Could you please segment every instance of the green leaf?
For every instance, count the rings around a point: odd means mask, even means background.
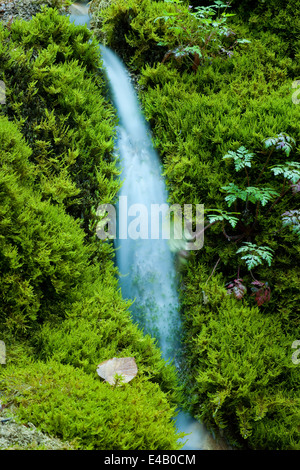
[[[228,212],[216,209],[209,209],[210,211],[214,211],[220,213],[218,214],[208,214],[208,216],[207,216],[210,223],[216,222],[219,221],[224,221],[224,220],[228,221],[230,225],[234,228],[236,225],[239,219],[232,214],[240,214],[238,213],[228,213]]]
[[[249,270],[250,270],[266,261],[270,267],[272,261],[273,255],[273,250],[266,246],[262,246],[258,247],[257,245],[250,242],[244,242],[244,246],[239,248],[236,252],[238,254],[242,253],[246,253],[241,259],[245,260],[247,266]]]
[[[292,182],[290,183],[296,184],[300,179],[300,163],[298,162],[286,162],[286,164],[278,165],[274,166],[270,168],[272,172],[273,172],[275,176],[279,175],[283,175],[285,179],[286,178]]]
[[[262,206],[264,206],[275,196],[279,196],[279,195],[276,191],[271,188],[265,188],[249,187],[245,190],[249,196],[248,200],[251,202],[255,203],[259,201],[261,202]]]
[[[286,134],[282,133],[279,134],[275,136],[263,140],[266,149],[267,148],[273,147],[277,150],[283,150],[286,154],[288,156],[295,145],[296,143],[294,139],[290,136]]]
[[[294,232],[300,239],[300,211],[298,210],[292,210],[290,211],[286,211],[286,212],[282,214],[282,222],[283,226],[290,226],[292,230],[293,234]]]
[[[225,159],[234,159],[235,169],[237,171],[246,167],[251,167],[251,161],[255,154],[250,152],[243,146],[241,146],[236,152],[234,151],[230,151],[222,158]]]

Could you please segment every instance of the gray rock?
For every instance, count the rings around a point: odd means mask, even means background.
[[[52,5],[52,0],[37,0],[33,3],[32,0],[8,0],[0,3],[0,21],[6,23],[12,19],[19,18],[28,21],[35,15],[40,12],[43,5],[50,6]],[[67,13],[68,8],[62,8],[61,11],[62,14]]]

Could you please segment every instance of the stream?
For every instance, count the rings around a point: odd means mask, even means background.
[[[168,194],[162,174],[162,168],[159,156],[153,147],[150,130],[142,114],[138,100],[127,70],[117,55],[106,47],[99,45],[105,73],[108,81],[113,103],[117,111],[119,120],[115,149],[122,172],[121,177],[123,184],[119,193],[117,212],[118,227],[115,241],[116,259],[120,275],[119,279],[122,295],[125,299],[135,299],[130,309],[132,317],[143,331],[155,338],[165,360],[172,362],[179,368],[181,348],[181,325],[176,272],[173,253],[167,240],[161,237],[161,219],[150,218],[151,208],[167,203]],[[176,420],[176,426],[179,432],[188,433],[186,437],[180,440],[184,443],[183,450],[211,450],[228,448],[223,440],[217,442],[206,429],[204,425],[185,412],[179,410]],[[89,24],[88,5],[77,3],[71,6],[70,20],[76,24]],[[156,234],[156,238],[148,236],[150,230]],[[127,235],[130,231],[128,225],[130,220],[132,237]]]

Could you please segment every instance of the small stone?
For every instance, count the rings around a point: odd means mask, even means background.
[[[4,341],[0,340],[0,364],[6,364],[6,347]]]

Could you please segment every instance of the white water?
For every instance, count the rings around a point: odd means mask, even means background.
[[[163,357],[167,360],[173,360],[177,367],[180,353],[180,346],[181,326],[176,277],[173,256],[167,241],[162,239],[154,240],[137,239],[133,240],[129,238],[120,240],[117,235],[116,246],[116,255],[117,263],[120,273],[120,284],[123,298],[136,299],[131,308],[133,318],[145,332],[156,338],[161,349]],[[153,147],[147,124],[142,115],[136,95],[126,70],[119,58],[110,50],[104,46],[100,46],[104,69],[107,76],[114,104],[118,113],[119,121],[115,146],[116,151],[119,155],[119,163],[123,169],[121,177],[124,182],[118,197],[126,195],[128,208],[135,204],[142,204],[147,208],[150,215],[150,205],[166,203],[168,195],[162,175],[162,170],[159,158]],[[182,440],[187,441],[183,448],[185,450],[196,450],[207,449],[207,440],[210,436],[203,425],[186,413],[180,411],[176,419],[176,426],[180,432],[192,433]],[[70,19],[77,24],[83,24],[88,17],[87,10],[82,11],[82,3],[79,9],[74,7]],[[136,213],[135,217],[128,217],[128,224],[140,214]],[[119,219],[125,216],[124,210],[118,213]],[[125,221],[123,228],[128,227]],[[150,235],[150,219],[149,221],[149,237]]]
[[[89,5],[84,2],[77,2],[72,4],[69,8],[70,12],[69,18],[71,22],[73,22],[77,25],[82,25],[86,24],[88,28],[90,24],[90,18],[88,10],[88,6]]]
[[[127,210],[118,207],[117,219],[125,222],[120,229],[126,230],[131,221],[135,219],[134,215],[125,220],[125,215],[133,204],[143,204],[149,216],[149,224],[148,229],[149,239],[120,239],[118,231],[115,242],[117,263],[120,273],[120,282],[122,293],[125,298],[136,299],[131,309],[134,318],[145,331],[155,337],[158,341],[165,359],[174,358],[180,346],[180,319],[178,313],[179,306],[176,287],[176,279],[172,256],[167,241],[162,239],[150,240],[151,219],[150,221],[151,204],[162,204],[167,202],[167,193],[163,179],[161,175],[162,171],[159,159],[152,145],[151,139],[145,122],[142,117],[133,87],[123,65],[117,56],[110,50],[104,46],[100,46],[105,73],[108,78],[113,100],[118,113],[119,123],[117,134],[116,149],[119,154],[119,164],[123,171],[121,177],[123,184],[118,197],[127,197]]]

